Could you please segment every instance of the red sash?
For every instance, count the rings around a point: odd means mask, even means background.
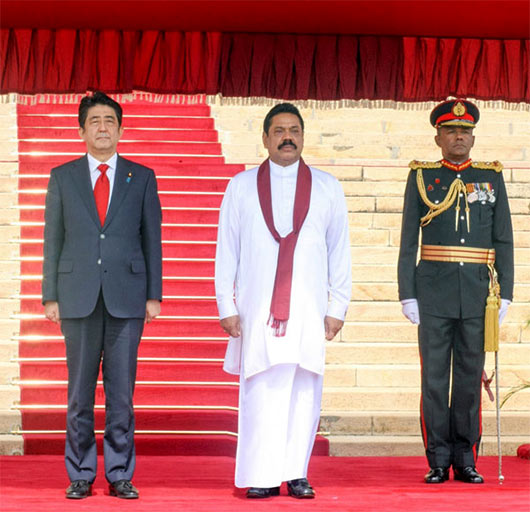
[[[279,244],[278,260],[268,323],[273,329],[274,335],[279,337],[285,335],[289,317],[293,269],[294,253],[299,233],[307,215],[310,204],[312,176],[309,168],[300,157],[296,188],[293,215],[293,229],[286,237],[281,237],[274,226],[271,191],[270,170],[269,159],[263,162],[258,170],[257,181],[258,193],[261,209],[268,228],[274,238]]]

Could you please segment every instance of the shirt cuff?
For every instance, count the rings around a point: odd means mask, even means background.
[[[228,317],[238,315],[238,311],[233,299],[231,298],[223,300],[217,302],[219,314],[219,317],[221,320]]]
[[[345,305],[333,300],[331,300],[328,306],[326,315],[340,320],[344,321],[346,314],[347,309],[347,305]]]

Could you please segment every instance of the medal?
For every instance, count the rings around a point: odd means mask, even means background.
[[[480,201],[484,204],[487,202],[494,203],[496,199],[491,183],[466,183],[466,190],[468,194],[467,198],[469,203]]]

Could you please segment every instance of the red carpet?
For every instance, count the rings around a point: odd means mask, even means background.
[[[138,457],[134,482],[140,492],[140,500],[126,502],[109,496],[102,470],[102,459],[92,498],[73,502],[64,498],[64,491],[68,483],[61,456],[24,456],[20,457],[0,457],[2,498],[1,508],[2,512],[50,512],[76,510],[92,512],[127,510],[142,512],[168,512],[172,511],[195,512],[225,512],[254,510],[273,511],[282,510],[341,511],[398,511],[417,512],[460,511],[473,512],[528,512],[530,491],[530,462],[514,457],[505,457],[503,461],[504,485],[499,485],[497,478],[497,458],[484,456],[479,462],[479,468],[487,482],[482,485],[471,485],[451,480],[441,485],[426,485],[421,481],[426,470],[424,457],[390,458],[349,458],[313,457],[310,465],[309,478],[317,493],[316,499],[311,501],[296,500],[287,496],[284,483],[280,497],[251,502],[244,497],[244,491],[233,487],[234,460],[230,457]]]

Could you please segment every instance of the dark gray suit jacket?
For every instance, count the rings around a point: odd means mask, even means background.
[[[45,217],[42,301],[58,301],[61,318],[80,318],[88,316],[93,310],[101,290],[107,310],[111,315],[120,318],[144,318],[147,299],[162,299],[161,209],[154,172],[150,169],[118,156],[112,195],[104,226],[100,225],[90,178],[88,159],[84,156],[52,170],[47,190]]]

